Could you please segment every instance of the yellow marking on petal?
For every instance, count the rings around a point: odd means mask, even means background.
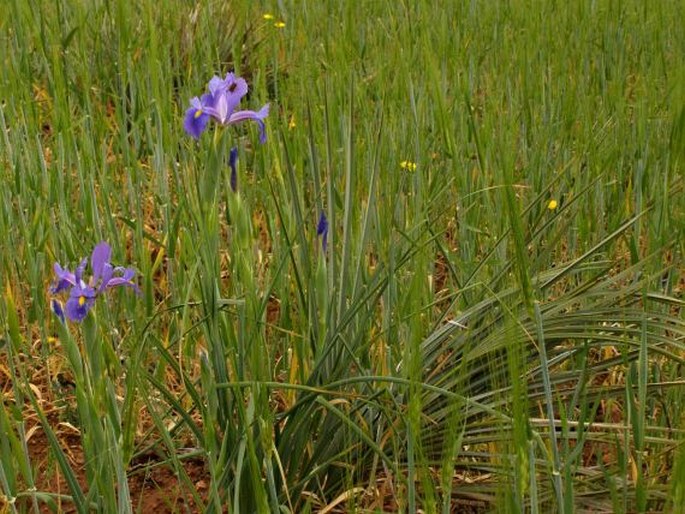
[[[201,109],[197,109],[194,115],[195,120],[196,119],[198,118],[202,115],[202,111]]]
[[[263,16],[263,19],[266,20],[270,20],[274,19],[274,15],[269,13],[265,13]]]
[[[279,28],[284,28],[286,26],[285,22],[281,21],[279,21],[274,23],[274,27]]]
[[[86,301],[86,297],[84,296],[80,296],[78,302],[79,306],[83,306],[84,305]]]
[[[547,206],[549,210],[555,210],[558,206],[558,202],[555,200],[553,199],[549,201],[548,206]]]

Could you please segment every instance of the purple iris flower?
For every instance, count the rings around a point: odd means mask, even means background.
[[[224,79],[214,75],[208,85],[209,92],[199,97],[195,97],[190,100],[191,107],[186,111],[184,119],[184,131],[197,140],[201,134],[206,128],[211,117],[221,125],[229,125],[248,120],[258,121],[260,131],[260,142],[266,142],[264,119],[269,113],[269,103],[256,112],[248,110],[235,111],[240,101],[248,93],[248,87],[246,82],[243,78],[237,77],[232,73],[228,73]]]
[[[55,294],[70,288],[69,298],[63,309],[60,303],[53,299],[52,304],[52,309],[63,322],[65,317],[72,321],[82,321],[94,304],[97,297],[106,290],[117,286],[125,286],[133,288],[140,295],[140,290],[134,280],[135,272],[132,268],[115,267],[110,263],[111,253],[111,247],[105,242],[100,242],[93,250],[90,261],[92,276],[88,282],[84,282],[83,275],[87,265],[87,259],[83,259],[74,273],[56,263],[53,267],[57,278],[51,287],[51,293]]]
[[[327,247],[327,238],[329,226],[327,219],[324,212],[322,211],[318,222],[317,229],[317,236],[320,236],[322,239],[322,249],[325,254]]]
[[[230,186],[233,192],[237,192],[237,174],[236,163],[238,156],[238,151],[236,147],[233,147],[230,152],[229,161],[229,165],[231,168],[230,182]]]

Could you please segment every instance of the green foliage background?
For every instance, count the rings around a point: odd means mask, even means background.
[[[134,512],[127,485],[135,462],[152,452],[178,475],[184,497],[206,512],[409,511],[613,512],[680,511],[685,504],[683,435],[683,296],[685,113],[685,12],[678,2],[513,0],[508,2],[356,1],[206,2],[129,0],[5,1],[0,4],[0,325],[1,329],[0,508],[12,513],[74,505],[78,511]],[[112,243],[116,262],[139,269],[142,298],[122,292],[102,300],[84,325],[61,327],[49,308],[52,262],[75,265],[100,239]],[[190,97],[201,94],[211,76],[235,69],[251,86],[242,108],[256,109],[271,101],[267,144],[258,145],[255,127],[243,126],[204,135],[197,144],[183,133],[181,122]],[[68,492],[43,491],[26,436],[36,425],[47,434],[51,461],[68,481]],[[73,469],[60,442],[60,420],[78,428],[87,469]],[[198,492],[183,465],[190,458],[203,461],[210,486]],[[239,194],[232,193],[225,159],[231,146],[239,146]],[[323,252],[315,228],[321,211],[331,223],[327,252]]]

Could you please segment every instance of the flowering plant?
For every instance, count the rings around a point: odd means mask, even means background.
[[[242,77],[237,77],[232,73],[228,73],[224,79],[214,76],[208,83],[208,92],[199,97],[193,97],[190,101],[191,106],[186,112],[183,125],[185,132],[197,140],[206,128],[211,118],[221,125],[230,125],[252,119],[258,123],[260,131],[260,142],[264,143],[266,139],[264,120],[269,112],[269,103],[265,104],[259,111],[244,110],[236,111],[239,102],[248,92],[247,82]]]
[[[87,283],[83,278],[88,259],[84,258],[73,273],[67,268],[62,268],[60,264],[56,262],[53,267],[57,278],[51,287],[50,292],[55,295],[65,290],[70,289],[69,297],[64,307],[57,299],[52,299],[52,309],[64,323],[65,315],[69,320],[79,322],[83,320],[94,304],[97,297],[107,290],[117,286],[124,286],[131,287],[140,295],[140,290],[134,281],[135,271],[131,268],[115,267],[110,263],[111,251],[109,244],[104,241],[95,246],[90,259],[92,275]]]

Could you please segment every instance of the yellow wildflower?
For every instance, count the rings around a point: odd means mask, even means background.
[[[417,164],[411,161],[405,160],[400,162],[400,167],[403,169],[409,171],[415,171],[417,168]]]
[[[288,125],[288,129],[292,130],[292,129],[296,127],[296,124],[294,115],[291,115]]]
[[[279,21],[274,23],[274,27],[279,28],[284,28],[286,26],[285,22],[281,21]]]
[[[274,19],[274,15],[269,13],[265,13],[263,16],[263,19],[266,20],[270,20]]]
[[[547,206],[549,210],[554,210],[558,207],[558,203],[556,200],[552,199],[553,200],[550,200]]]

